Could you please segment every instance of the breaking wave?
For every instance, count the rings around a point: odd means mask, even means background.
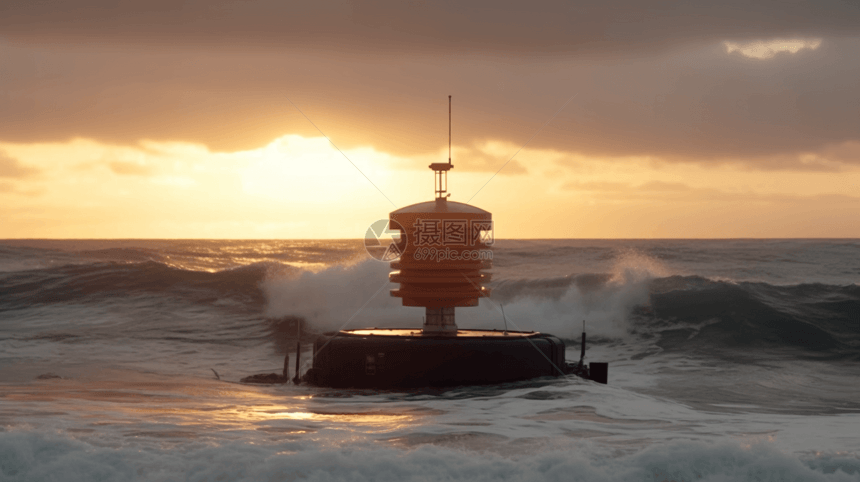
[[[458,310],[458,325],[469,328],[503,328],[502,305],[510,329],[546,331],[569,340],[577,340],[584,320],[590,336],[597,341],[642,338],[653,339],[664,351],[741,350],[757,347],[792,349],[818,358],[860,358],[860,285],[840,286],[812,283],[781,286],[760,282],[738,282],[693,276],[669,275],[659,268],[638,262],[620,265],[613,273],[591,273],[539,279],[503,279],[492,284],[493,296],[475,308]],[[142,295],[170,297],[193,306],[212,306],[229,300],[260,319],[301,318],[312,332],[361,327],[419,326],[424,312],[419,308],[403,308],[399,299],[389,297],[388,265],[371,260],[350,265],[336,265],[316,271],[302,270],[287,264],[268,261],[213,272],[187,269],[151,260],[127,262],[101,261],[0,273],[0,311],[46,305],[97,303]]]

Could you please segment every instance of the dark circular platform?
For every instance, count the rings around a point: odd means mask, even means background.
[[[313,367],[306,375],[305,380],[315,385],[343,388],[395,388],[502,383],[544,376],[563,375],[565,367],[565,344],[556,337],[536,332],[481,330],[459,330],[455,335],[425,334],[419,329],[362,329],[327,333],[319,337],[314,345]]]

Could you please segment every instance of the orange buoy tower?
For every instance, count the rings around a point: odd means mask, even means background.
[[[449,157],[447,163],[433,163],[428,167],[435,172],[435,200],[408,206],[390,213],[389,226],[400,231],[400,259],[391,263],[392,272],[389,276],[390,281],[401,284],[399,288],[391,290],[390,295],[401,298],[403,306],[424,307],[426,311],[422,331],[427,334],[456,335],[458,329],[455,318],[455,307],[477,306],[480,298],[490,296],[490,291],[484,284],[490,280],[490,274],[482,272],[492,268],[493,223],[491,213],[470,205],[448,200],[447,173],[454,167],[451,158],[451,96],[449,96]]]

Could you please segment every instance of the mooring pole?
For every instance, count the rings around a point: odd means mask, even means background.
[[[506,317],[504,312],[504,308],[502,304],[500,304],[501,309],[503,316],[504,323],[505,329],[504,334],[507,335],[507,328]]]
[[[293,380],[294,384],[298,385],[301,381],[300,376],[301,336],[301,320],[297,320],[297,349],[295,371],[295,376]]]
[[[581,342],[581,354],[580,365],[582,365],[584,360],[585,353],[586,347],[586,339],[585,324],[585,320],[583,320],[583,328]]]

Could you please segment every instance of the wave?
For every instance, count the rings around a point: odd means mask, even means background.
[[[128,297],[143,294],[157,294],[181,297],[196,304],[212,304],[225,297],[258,307],[266,303],[260,287],[261,283],[271,271],[287,272],[296,268],[272,263],[257,263],[241,267],[213,272],[189,270],[150,260],[132,263],[108,262],[98,262],[86,264],[70,264],[62,266],[0,274],[0,310],[28,307],[37,304],[57,304],[73,302],[98,302],[108,298]]]
[[[570,341],[579,340],[578,319],[588,320],[588,332],[605,338],[642,337],[653,339],[662,350],[700,353],[730,350],[734,353],[757,348],[784,348],[812,357],[860,359],[860,285],[837,286],[815,283],[782,286],[759,282],[737,282],[729,280],[714,280],[696,276],[673,276],[649,278],[638,276],[620,277],[608,274],[583,274],[569,277],[532,280],[514,280],[501,283],[492,295],[507,308],[515,305],[517,313],[540,313],[543,317],[542,326]],[[625,328],[620,337],[617,330],[607,330],[611,326]]]
[[[588,273],[573,276],[522,280],[504,280],[493,284],[492,300],[482,300],[478,308],[457,310],[457,322],[463,328],[503,328],[502,305],[510,328],[537,330],[552,333],[571,342],[578,341],[584,319],[591,339],[598,341],[648,339],[664,350],[715,353],[721,350],[740,351],[758,347],[790,349],[811,356],[837,358],[847,357],[860,359],[860,285],[837,286],[813,283],[783,286],[762,283],[715,280],[697,276],[657,276],[649,269],[621,269],[613,273]],[[312,328],[320,331],[371,326],[419,326],[423,310],[419,308],[405,308],[387,294],[387,265],[370,261],[350,267],[336,267],[287,279],[271,279],[264,282],[268,316],[294,316],[307,320]]]
[[[68,264],[119,263],[140,263],[150,261],[194,271],[218,271],[258,263],[274,263],[304,266],[321,266],[336,263],[352,263],[365,252],[360,240],[332,240],[326,241],[300,240],[287,241],[219,240],[24,240],[11,245],[0,241],[0,272],[11,272],[63,266]]]
[[[784,348],[815,357],[860,359],[860,286],[807,283],[783,286],[759,282],[739,282],[694,276],[667,275],[646,267],[621,267],[613,273],[591,273],[539,279],[509,279],[492,283],[493,296],[475,308],[457,310],[458,324],[465,328],[503,328],[502,306],[511,329],[540,330],[574,342],[578,339],[584,319],[590,338],[597,341],[649,340],[665,351],[714,353],[726,349],[738,354],[758,348]],[[420,326],[424,309],[402,307],[399,299],[388,296],[388,265],[371,260],[351,265],[337,265],[317,272],[303,271],[281,263],[265,262],[212,272],[185,269],[151,260],[132,262],[97,262],[0,273],[0,311],[50,304],[111,302],[140,295],[156,295],[177,298],[192,305],[213,306],[228,298],[251,311],[273,319],[304,320],[310,332],[362,327]],[[113,253],[128,259],[140,252]]]
[[[740,352],[761,347],[782,347],[823,357],[848,357],[860,360],[860,285],[834,286],[815,283],[786,286],[777,286],[765,283],[716,281],[695,277],[671,277],[654,281],[650,298],[650,312],[640,313],[641,317],[652,322],[652,329],[659,327],[662,338],[658,344],[664,349],[677,350],[728,348]]]

